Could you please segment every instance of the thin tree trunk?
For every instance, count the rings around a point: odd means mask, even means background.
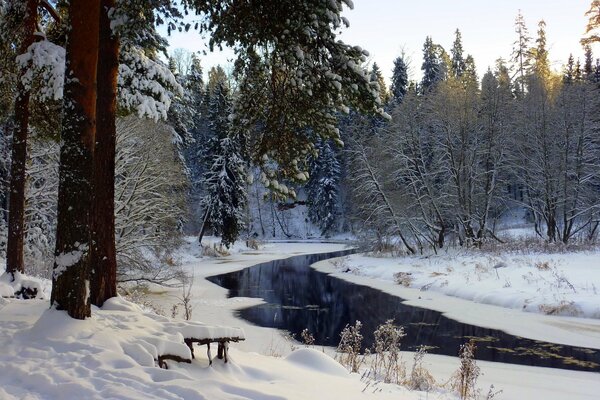
[[[210,204],[208,208],[205,211],[203,218],[202,226],[199,235],[198,240],[200,245],[202,244],[202,240],[206,230],[208,223],[208,218],[210,214],[210,212],[212,208],[212,204]]]
[[[91,253],[90,258],[91,270],[91,303],[99,307],[108,299],[117,295],[116,273],[117,267],[115,241],[115,183],[116,109],[117,83],[120,46],[118,36],[112,33],[108,11],[115,7],[115,0],[100,0],[99,47],[97,78],[98,83],[97,92],[96,111],[97,117],[94,156],[93,189],[91,224]]]
[[[64,112],[61,136],[62,143],[60,156],[56,243],[51,304],[58,309],[65,310],[72,318],[83,319],[90,316],[90,210],[92,205],[93,157],[95,135],[96,101],[96,86],[99,38],[99,22],[100,0],[70,1],[68,10],[70,30],[67,36],[65,85],[63,107]]]
[[[29,113],[30,91],[22,84],[22,78],[27,68],[22,68],[19,73],[17,87],[17,96],[15,102],[15,129],[13,130],[10,184],[8,232],[6,268],[7,273],[11,273],[13,281],[15,272],[24,272],[24,221],[27,145],[27,141],[30,111]],[[28,0],[26,6],[26,14],[23,21],[23,39],[19,51],[20,55],[26,53],[29,47],[33,43],[37,19],[37,0]]]

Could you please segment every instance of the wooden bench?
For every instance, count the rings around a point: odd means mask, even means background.
[[[211,343],[218,343],[217,356],[218,359],[224,359],[225,364],[228,362],[227,354],[228,356],[228,347],[230,342],[240,342],[246,339],[243,337],[239,336],[237,337],[229,337],[207,338],[184,338],[184,342],[189,348],[193,359],[195,358],[193,346],[194,342],[200,345],[207,345],[207,354],[209,362],[209,365],[212,365],[211,346],[210,348]]]

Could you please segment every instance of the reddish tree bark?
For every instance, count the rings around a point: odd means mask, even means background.
[[[12,274],[13,281],[15,272],[24,272],[24,221],[27,145],[27,141],[30,112],[29,114],[30,91],[23,84],[21,80],[27,68],[21,68],[18,78],[17,89],[17,96],[15,102],[15,128],[13,132],[12,146],[9,208],[8,235],[7,250],[6,271]],[[37,12],[38,0],[28,0],[26,4],[26,14],[23,21],[23,38],[19,50],[20,55],[26,53],[29,47],[34,41],[34,35],[38,16]]]
[[[106,300],[117,295],[116,276],[115,222],[114,189],[116,132],[116,109],[117,83],[119,59],[119,40],[117,35],[112,33],[108,11],[115,6],[115,0],[100,0],[99,52],[97,77],[98,83],[96,109],[97,116],[96,127],[96,137],[94,155],[94,193],[91,219],[92,223],[91,282],[91,303],[100,307]]]
[[[96,86],[99,41],[99,24],[100,0],[70,1],[68,11],[70,28],[66,46],[66,68],[61,139],[62,143],[60,157],[56,244],[51,303],[58,309],[66,310],[71,317],[82,320],[90,315],[90,300],[89,296],[90,284],[90,211],[92,204],[93,158],[95,131],[97,84]]]

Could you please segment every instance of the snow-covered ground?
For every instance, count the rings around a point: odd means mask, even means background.
[[[244,328],[246,341],[231,345],[231,362],[227,364],[217,361],[210,368],[203,348],[196,351],[197,358],[192,365],[171,363],[168,371],[151,365],[148,355],[153,352],[144,342],[158,348],[177,341],[177,335],[169,331],[167,319],[145,312],[125,301],[118,300],[101,310],[95,308],[92,318],[85,321],[73,321],[60,312],[49,310],[47,300],[0,300],[0,365],[4,366],[0,379],[0,400],[80,399],[306,399],[311,398],[322,399],[453,399],[451,394],[414,392],[393,385],[378,385],[376,393],[366,389],[358,374],[349,374],[322,351],[302,349],[292,352],[291,343],[279,331],[254,326],[233,316],[233,310],[259,303],[260,299],[226,299],[227,291],[203,279],[207,276],[236,270],[261,262],[305,253],[328,252],[345,248],[341,244],[287,243],[268,244],[259,250],[251,251],[240,245],[233,249],[230,256],[214,258],[203,257],[198,247],[191,238],[180,254],[180,260],[194,277],[192,291],[193,319],[208,324]],[[498,399],[592,399],[600,390],[599,374],[478,362],[484,374],[479,380],[484,393],[490,384],[504,391]],[[425,364],[439,382],[446,382],[458,366],[457,358],[426,355]],[[170,314],[171,307],[181,295],[180,290],[155,287],[150,297],[153,303]],[[376,280],[356,275],[351,275],[367,284]],[[412,354],[404,354],[404,359],[410,362]],[[551,317],[561,322],[565,317]],[[536,314],[520,313],[532,317]]]
[[[433,291],[479,303],[490,304],[530,312],[600,319],[600,270],[598,262],[600,252],[541,254],[517,254],[497,255],[480,252],[465,253],[451,252],[450,253],[423,257],[409,256],[394,258],[371,257],[366,255],[354,255],[337,262],[337,271],[366,276],[371,278],[395,282],[401,285],[427,291]]]

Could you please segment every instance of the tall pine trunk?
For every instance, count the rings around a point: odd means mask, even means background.
[[[119,51],[119,40],[116,34],[112,34],[108,10],[115,7],[115,0],[100,0],[99,52],[97,77],[98,83],[96,109],[97,114],[93,180],[94,192],[91,220],[92,225],[91,278],[91,303],[101,307],[105,300],[117,295],[116,278],[115,217],[114,194],[116,130],[116,104]]]
[[[95,135],[96,101],[96,84],[99,38],[99,22],[100,0],[88,0],[86,1],[70,1],[68,10],[70,27],[66,47],[66,68],[61,139],[62,143],[60,156],[56,243],[51,303],[58,309],[66,310],[71,317],[82,320],[90,315],[90,211],[92,204],[93,156]]]
[[[29,110],[30,92],[22,83],[22,78],[27,68],[21,68],[18,79],[14,113],[15,117],[15,128],[13,132],[10,184],[8,232],[6,271],[14,276],[15,272],[24,272],[24,218],[27,150],[27,140],[30,114]],[[26,4],[26,14],[23,21],[23,36],[19,51],[20,55],[26,53],[33,42],[37,19],[38,0],[28,0]]]

